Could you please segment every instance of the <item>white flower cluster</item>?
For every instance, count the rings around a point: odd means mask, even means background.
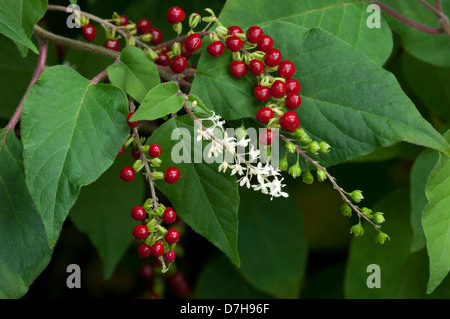
[[[236,136],[230,136],[224,128],[225,121],[222,121],[220,116],[211,111],[212,115],[201,120],[202,123],[211,121],[213,125],[206,127],[200,124],[197,128],[197,142],[203,139],[211,141],[208,152],[208,158],[215,157],[223,153],[224,148],[230,155],[227,162],[227,156],[223,156],[223,159],[217,171],[225,173],[229,168],[232,175],[238,176],[238,182],[241,187],[245,185],[248,188],[252,188],[256,191],[260,191],[271,196],[271,200],[275,197],[289,197],[288,193],[281,191],[285,184],[282,184],[283,178],[279,178],[280,174],[280,170],[272,166],[268,163],[264,164],[257,160],[261,160],[261,153],[259,149],[255,148],[254,144],[250,144],[251,140],[244,137],[237,138]],[[247,147],[250,147],[250,151],[244,152]],[[256,166],[252,164],[257,162]]]

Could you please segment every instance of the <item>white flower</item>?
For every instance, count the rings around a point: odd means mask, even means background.
[[[227,161],[222,162],[219,166],[218,171],[219,173],[223,171],[225,173],[228,167],[229,168],[230,166]]]
[[[249,156],[249,162],[253,162],[254,160],[258,159],[260,155],[260,151],[259,150],[254,148],[254,145],[251,145],[251,148],[248,154]]]
[[[238,173],[238,175],[242,175],[244,174],[243,170],[246,170],[246,167],[244,167],[239,164],[233,164],[235,165],[231,165],[230,167],[232,170],[230,175],[236,175],[234,174]]]
[[[210,147],[208,153],[208,158],[215,157],[217,157],[219,153],[222,153],[222,146],[220,144],[213,140],[210,144]]]
[[[289,196],[288,193],[280,191],[282,190],[280,189],[286,185],[281,183],[284,179],[278,180],[279,179],[275,177],[273,181],[271,182],[270,189],[271,200],[274,198],[272,197],[281,197],[279,196],[287,197]]]
[[[247,175],[243,177],[239,180],[240,184],[238,184],[242,187],[244,185],[246,185],[247,188],[250,188],[250,177],[249,179],[248,175]]]

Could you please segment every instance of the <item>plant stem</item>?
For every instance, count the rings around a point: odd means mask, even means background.
[[[161,43],[150,48],[154,51],[156,51],[162,49],[167,46],[170,46],[177,42],[182,42],[189,36],[187,35],[182,35],[184,36],[179,36],[175,38],[170,40],[163,43]],[[206,36],[212,33],[207,31],[206,31],[202,31],[200,32],[196,32],[196,34],[202,37],[202,36]]]
[[[40,38],[38,38],[40,44],[38,61],[31,81],[15,112],[6,127],[6,131],[5,138],[8,132],[8,131],[14,129],[20,118],[22,112],[22,108],[26,97],[32,86],[37,81],[44,69],[47,56],[47,41]]]
[[[311,158],[303,151],[296,145],[294,144],[297,153],[304,158],[307,163],[309,162],[315,166],[319,169],[323,170],[335,189],[336,189],[344,201],[357,213],[360,218],[362,217],[375,227],[377,230],[381,227],[372,221],[355,206],[352,202],[347,196],[345,191],[338,185],[335,179],[327,170],[327,169]],[[285,135],[280,134],[280,137],[286,142],[291,143],[292,141],[284,136]]]
[[[384,4],[380,2],[375,0],[371,0],[371,2],[377,5],[384,11],[392,16],[398,20],[412,27],[424,32],[432,34],[440,34],[444,33],[444,30],[440,28],[435,28],[424,25],[410,19],[402,15]]]

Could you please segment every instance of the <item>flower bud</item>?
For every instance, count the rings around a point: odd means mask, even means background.
[[[307,148],[312,154],[316,155],[320,149],[320,147],[318,143],[314,141],[313,141],[308,144]]]
[[[154,60],[158,59],[158,54],[154,51],[152,49],[148,49],[146,52],[147,57],[151,59],[152,61],[156,61]]]
[[[144,168],[144,164],[142,160],[138,159],[140,160],[136,160],[132,167],[133,169],[136,173],[143,169]]]
[[[308,172],[303,173],[302,177],[302,181],[307,184],[312,184],[314,182],[314,178],[310,171],[306,171]]]
[[[195,28],[201,20],[201,16],[197,13],[192,13],[189,18],[188,21],[190,29],[191,28]]]
[[[385,219],[382,212],[377,212],[373,214],[372,219],[376,224],[380,224],[384,222],[385,220]]]
[[[158,172],[156,171],[152,173],[152,179],[155,180],[163,180],[164,178],[164,173],[162,172]]]
[[[290,167],[289,170],[289,174],[293,176],[295,178],[296,178],[301,175],[302,172],[299,164],[297,162],[296,164]]]
[[[362,223],[358,223],[358,224],[353,225],[350,230],[350,234],[354,234],[354,236],[362,236],[364,234],[364,230],[361,224]]]
[[[162,216],[163,215],[166,208],[163,204],[159,204],[153,211],[153,213],[159,216]]]
[[[320,142],[319,144],[320,150],[318,150],[322,153],[328,153],[330,149],[330,145],[328,143],[324,142]]]
[[[322,181],[326,180],[327,176],[325,171],[320,169],[318,169],[316,175],[317,173],[317,178],[319,182],[324,182]]]
[[[372,210],[366,207],[363,207],[361,210],[361,211],[366,217],[370,218],[374,217],[372,215]]]
[[[153,207],[153,203],[151,198],[148,198],[144,203],[142,207],[143,207],[145,211],[147,211],[151,209]]]
[[[174,56],[180,56],[181,54],[181,44],[178,42],[176,42],[172,45],[171,50],[172,51]]]
[[[141,36],[141,40],[145,42],[150,42],[152,39],[152,35],[151,33],[147,33]]]
[[[352,199],[355,203],[358,203],[364,198],[362,194],[362,191],[358,190],[354,190],[356,191],[353,191],[350,195]]]
[[[129,37],[127,38],[126,39],[126,46],[131,47],[129,46],[133,47],[136,46],[136,42],[134,37]]]
[[[154,158],[150,160],[151,166],[154,167],[160,167],[162,163],[162,160],[158,157],[159,158]]]
[[[342,214],[345,216],[350,217],[352,215],[352,211],[351,207],[347,204],[346,203],[342,205],[340,209]]]
[[[291,153],[295,153],[296,149],[296,147],[293,143],[289,142],[288,142],[285,144],[287,152]]]
[[[279,159],[279,169],[282,170],[286,170],[288,167],[288,161],[286,157]]]
[[[377,235],[376,236],[375,240],[377,243],[384,244],[386,240],[390,240],[390,237],[386,234],[380,231],[379,231]]]
[[[183,23],[180,22],[176,23],[172,25],[173,29],[177,34],[179,36],[181,34],[182,30],[182,24]]]

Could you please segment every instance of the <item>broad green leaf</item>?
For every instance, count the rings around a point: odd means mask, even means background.
[[[143,177],[140,173],[132,182],[128,183],[121,181],[118,177],[122,167],[133,164],[134,160],[127,152],[117,158],[112,166],[96,181],[90,185],[83,188],[76,202],[70,211],[69,217],[76,227],[79,230],[87,235],[92,243],[96,247],[103,264],[103,275],[105,279],[109,279],[113,273],[117,265],[133,241],[132,230],[137,223],[136,221],[132,220],[130,212],[134,206],[142,205],[146,189]]]
[[[305,272],[308,249],[303,234],[303,226],[301,213],[292,198],[281,198],[270,200],[270,196],[251,190],[242,189],[240,193],[241,197],[239,212],[239,234],[238,247],[241,260],[239,271],[243,277],[257,289],[278,298],[298,298],[300,293],[301,281]]]
[[[427,292],[432,293],[447,275],[450,268],[450,159],[440,154],[437,164],[433,169],[428,179],[425,190],[428,203],[423,212],[422,219],[422,223],[426,238],[427,249],[430,261],[430,275]],[[445,137],[450,141],[450,132],[448,132]]]
[[[167,83],[162,83],[150,90],[135,113],[130,119],[131,121],[144,120],[152,120],[157,119],[169,114],[178,112],[183,104],[184,100],[182,96],[177,94],[179,90],[179,86],[173,82],[165,82]]]
[[[365,56],[343,41],[332,35],[319,29],[308,30],[288,22],[276,22],[266,25],[266,32],[284,44],[280,49],[285,59],[291,60],[296,66],[297,70],[294,76],[302,85],[302,105],[297,109],[302,127],[316,140],[326,140],[331,146],[331,152],[320,157],[321,163],[327,166],[367,154],[378,148],[392,145],[402,141],[425,146],[450,154],[450,146],[440,134],[425,120],[402,90],[393,75],[381,68]],[[244,117],[254,117],[257,108],[261,106],[252,95],[252,88],[255,78],[248,75],[242,79],[232,78],[228,71],[229,57],[212,58],[207,54],[202,54],[191,92],[201,97],[205,104],[218,114],[227,119],[238,119]]]
[[[385,212],[386,221],[382,225],[382,231],[390,235],[390,240],[383,245],[376,243],[374,239],[376,232],[370,224],[364,223],[365,232],[363,236],[354,238],[350,248],[345,278],[344,288],[345,298],[350,299],[412,299],[435,298],[450,298],[449,281],[444,284],[431,295],[427,295],[426,291],[428,271],[428,263],[425,249],[413,253],[410,250],[412,234],[410,223],[408,222],[410,209],[408,191],[400,189],[388,195],[373,207],[374,210]],[[373,270],[368,269],[368,265],[378,265],[380,272],[380,288],[370,288],[366,285],[368,280],[372,282],[370,276],[374,274]]]
[[[270,299],[270,296],[257,290],[244,280],[239,274],[238,270],[224,257],[222,256],[216,258],[205,267],[200,274],[195,287],[195,298],[200,299]]]
[[[9,38],[19,45],[23,45],[32,50],[33,52],[38,53],[36,46],[31,41],[26,34],[21,24],[17,19],[13,10],[7,5],[9,4],[2,1],[0,4],[0,33],[1,33]]]
[[[121,62],[113,64],[108,68],[108,76],[112,84],[119,87],[141,104],[148,92],[148,91],[160,83],[159,73],[154,63],[146,55],[141,49],[134,47],[127,47],[122,50],[120,58]]]
[[[218,163],[207,164],[204,160],[199,163],[194,163],[194,146],[192,146],[194,125],[193,121],[187,116],[182,116],[171,119],[154,131],[147,143],[148,145],[155,143],[159,145],[162,151],[161,155],[162,165],[159,171],[163,171],[170,166],[178,167],[182,176],[175,184],[168,184],[163,180],[156,183],[157,188],[169,199],[174,209],[189,226],[216,246],[236,264],[240,264],[237,248],[238,222],[237,213],[239,201],[238,190],[236,179],[228,174],[218,173]],[[179,154],[184,155],[181,159]]]
[[[415,58],[408,54],[403,54],[401,60],[401,67],[404,74],[404,79],[409,87],[411,88],[412,94],[418,97],[423,104],[443,118],[450,122],[450,92],[448,88],[450,85],[450,67],[439,67],[424,62]]]
[[[55,66],[44,71],[39,79],[33,86],[28,94],[23,107],[21,132],[24,149],[24,161],[27,185],[33,199],[46,228],[49,245],[53,246],[58,238],[62,225],[70,209],[74,203],[81,187],[95,181],[113,162],[129,131],[126,121],[127,107],[128,101],[123,91],[111,85],[101,84],[93,85],[74,70],[63,66]]]
[[[12,131],[7,132],[3,128],[0,132],[0,240],[0,298],[20,298],[27,292],[29,287],[38,275],[42,272],[49,262],[52,252],[48,246],[45,230],[40,217],[27,190],[25,179],[21,144]]]
[[[344,1],[338,0],[319,0],[309,1],[287,0],[275,4],[270,0],[249,0],[245,1],[235,0],[228,0],[225,5],[219,17],[220,21],[226,26],[237,25],[243,28],[244,32],[252,25],[258,25],[269,35],[273,38],[275,47],[283,48],[285,42],[267,29],[266,26],[276,21],[284,21],[308,28],[320,28],[329,32],[345,41],[364,53],[378,64],[383,64],[390,55],[393,45],[391,30],[385,21],[381,21],[380,28],[369,28],[366,22],[371,13],[367,11],[368,2],[359,0]],[[295,36],[288,40],[295,43],[301,37]]]
[[[422,225],[422,214],[425,207],[428,203],[428,200],[425,193],[426,184],[431,172],[436,164],[438,159],[438,152],[426,149],[419,155],[415,161],[411,171],[410,183],[411,203],[411,222],[413,233],[413,237],[411,245],[411,251],[417,251],[423,248],[426,244],[426,240]]]
[[[401,37],[402,45],[407,52],[417,58],[428,63],[440,66],[450,66],[450,45],[449,36],[444,33],[439,35],[429,34],[412,27],[394,18],[388,14],[384,14],[384,16],[393,30],[397,32]],[[381,2],[387,5],[391,8],[412,20],[427,26],[439,28],[438,18],[427,8],[418,1],[398,0],[382,0]],[[442,1],[443,11],[448,15],[450,11],[450,1]],[[435,1],[427,0],[431,5],[435,6]]]
[[[48,0],[2,0],[10,7],[14,13],[18,22],[21,24],[28,38],[30,38],[33,32],[34,25],[43,17],[47,9]],[[22,56],[25,56],[29,48],[22,46],[18,46]]]

